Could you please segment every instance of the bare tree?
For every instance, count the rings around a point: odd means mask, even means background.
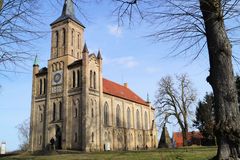
[[[29,139],[30,121],[31,120],[27,119],[25,120],[21,123],[16,126],[16,127],[18,131],[18,137],[20,141],[20,145],[19,146],[21,151],[27,151],[29,146]]]
[[[238,0],[184,0],[164,0],[160,1],[150,0],[112,0],[118,4],[117,8],[115,10],[119,18],[119,22],[123,22],[126,16],[131,22],[136,15],[154,26],[155,31],[151,36],[159,40],[168,40],[175,41],[176,45],[173,51],[178,54],[186,53],[192,49],[199,48],[194,58],[196,58],[203,52],[206,46],[208,51],[210,67],[210,74],[207,79],[207,80],[212,87],[214,93],[216,125],[215,130],[218,146],[217,159],[235,159],[240,158],[240,118],[236,90],[234,82],[234,78],[232,62],[232,56],[235,60],[237,58],[232,55],[232,45],[239,41],[235,34],[231,34],[240,28],[239,22],[240,14],[239,5],[240,1]]]
[[[160,80],[156,96],[155,95],[156,100],[155,104],[156,106],[157,116],[159,117],[165,122],[177,121],[177,122],[180,127],[182,131],[183,141],[183,145],[187,147],[187,136],[189,125],[189,120],[191,113],[191,108],[195,101],[196,97],[196,93],[194,89],[193,90],[192,85],[186,74],[182,74],[184,75],[176,76],[177,84],[175,84],[173,79],[169,76],[164,77]]]
[[[40,15],[38,12],[40,6],[37,0],[5,0],[0,10],[0,72],[2,73],[7,70],[8,71],[14,67],[18,66],[23,67],[26,60],[32,58],[32,53],[30,48],[32,41],[38,38],[42,35],[37,29],[37,25],[41,23],[40,20]]]

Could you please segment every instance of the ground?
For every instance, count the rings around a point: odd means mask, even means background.
[[[51,155],[39,156],[32,156],[26,153],[18,155],[5,157],[0,158],[0,160],[207,160],[213,158],[217,151],[216,147],[187,147],[189,148],[173,149],[162,149],[147,151],[139,151],[117,152],[106,152],[88,153],[76,152],[72,151],[71,153],[65,154],[58,154],[56,153]]]

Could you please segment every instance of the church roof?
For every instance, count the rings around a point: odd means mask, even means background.
[[[147,103],[141,98],[131,90],[130,89],[126,87],[111,81],[103,78],[103,93],[118,97],[123,99],[127,100],[140,104],[148,106],[150,105]]]
[[[67,19],[70,19],[82,26],[84,29],[85,27],[75,16],[74,8],[74,4],[73,4],[72,0],[65,0],[65,1],[62,12],[61,16],[56,20],[52,23],[51,22],[51,26],[59,22],[63,21]]]

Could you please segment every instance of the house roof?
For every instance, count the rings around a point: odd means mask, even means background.
[[[140,104],[148,106],[150,105],[147,103],[141,98],[131,90],[130,89],[126,87],[111,81],[103,78],[103,93],[118,97],[123,99],[127,100]]]

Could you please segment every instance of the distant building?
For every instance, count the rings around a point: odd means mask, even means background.
[[[187,135],[187,139],[189,147],[191,145],[201,145],[202,143],[203,137],[201,133],[200,132],[196,132],[194,131],[192,132],[188,132]],[[182,147],[183,145],[183,141],[182,132],[174,132],[173,135],[172,139],[174,147]]]
[[[48,66],[40,69],[36,60],[33,66],[32,100],[31,111],[30,144],[31,151],[43,150],[50,146],[50,139],[55,145],[56,149],[71,149],[87,151],[120,150],[134,150],[144,148],[152,148],[157,146],[157,133],[154,118],[154,109],[149,102],[142,99],[129,88],[127,84],[121,85],[102,77],[102,66],[103,60],[100,50],[97,54],[93,53],[89,53],[86,43],[84,45],[84,25],[75,17],[74,10],[74,5],[72,0],[65,0],[61,16],[51,24],[52,33],[51,40],[51,54],[48,62]],[[102,37],[103,42],[105,37]]]
[[[6,142],[2,142],[0,146],[0,154],[6,154]]]

